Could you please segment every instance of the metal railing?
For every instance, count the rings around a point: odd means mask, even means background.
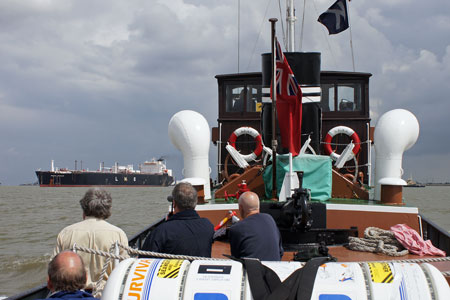
[[[449,232],[439,226],[427,218],[420,214],[422,226],[422,231],[424,240],[430,240],[434,246],[446,252],[449,257],[450,253],[450,236]]]

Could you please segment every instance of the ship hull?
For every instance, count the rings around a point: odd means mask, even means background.
[[[168,186],[174,183],[174,178],[165,173],[159,174],[140,174],[118,173],[92,172],[87,172],[83,171],[77,172],[67,172],[67,173],[47,171],[35,171],[38,178],[39,185],[42,187],[72,187],[95,186],[114,186],[118,187],[145,186]]]

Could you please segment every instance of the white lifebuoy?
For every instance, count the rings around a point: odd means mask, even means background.
[[[240,154],[242,155],[241,156],[245,161],[249,162],[254,160],[260,155],[261,155],[263,148],[262,137],[257,130],[251,127],[241,127],[237,129],[230,135],[228,142],[229,144],[237,150],[235,144],[238,137],[244,134],[247,134],[253,137],[255,140],[256,145],[254,150],[252,153],[245,155]]]
[[[333,137],[337,134],[345,134],[351,138],[354,145],[355,145],[352,151],[354,155],[348,156],[347,161],[351,160],[359,151],[360,149],[360,140],[358,136],[354,130],[346,126],[338,126],[333,128],[327,133],[327,134],[324,140],[324,149],[327,155],[328,155],[335,161],[339,160],[340,155],[334,152],[331,147],[331,142]]]

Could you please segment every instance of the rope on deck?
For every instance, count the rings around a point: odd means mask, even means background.
[[[349,243],[348,248],[352,250],[368,252],[379,253],[395,257],[407,255],[410,252],[399,243],[395,237],[393,232],[388,230],[384,230],[376,227],[367,227],[364,232],[364,238],[353,237],[349,237]]]

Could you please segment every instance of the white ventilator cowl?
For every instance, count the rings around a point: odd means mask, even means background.
[[[210,133],[209,126],[205,118],[197,112],[189,110],[183,110],[174,115],[169,122],[168,131],[170,139],[173,145],[182,152],[184,160],[184,167],[183,176],[186,178],[190,178],[194,177],[203,178],[205,182],[204,187],[205,199],[211,199],[210,176],[210,170],[208,158],[210,143]]]
[[[406,182],[401,178],[403,174],[402,165],[402,157],[404,152],[412,147],[417,141],[419,134],[419,124],[417,118],[409,111],[402,109],[396,109],[385,113],[379,119],[375,128],[374,139],[376,156],[375,165],[375,200],[380,200],[381,188],[381,184],[386,185],[406,185]]]

